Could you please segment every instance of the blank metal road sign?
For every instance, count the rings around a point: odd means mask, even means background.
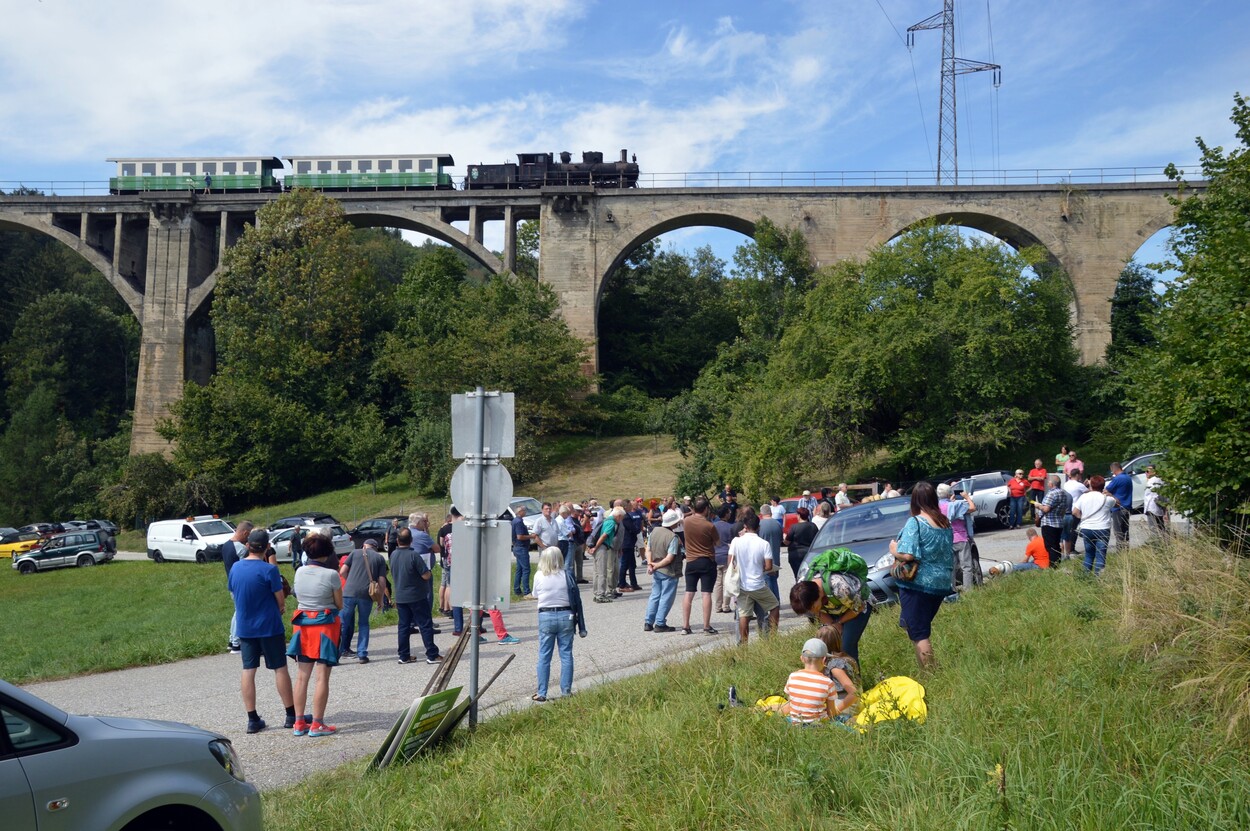
[[[485,436],[483,454],[505,458],[515,457],[515,410],[513,393],[486,392],[484,396],[485,406]],[[452,450],[453,457],[463,459],[469,455],[478,453],[476,426],[477,393],[453,394],[451,398]]]

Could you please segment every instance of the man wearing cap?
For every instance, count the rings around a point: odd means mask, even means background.
[[[677,631],[667,624],[667,616],[675,601],[678,581],[682,573],[682,561],[681,544],[675,533],[683,527],[683,514],[676,509],[664,512],[660,527],[651,532],[645,552],[647,571],[652,577],[652,586],[644,620],[644,631],[667,633]]]
[[[340,574],[346,578],[343,587],[343,605],[340,615],[340,647],[342,657],[351,657],[354,653],[361,664],[369,664],[368,651],[370,632],[370,616],[374,602],[369,594],[369,582],[384,580],[388,570],[386,562],[378,550],[378,541],[372,538],[364,540],[361,549],[354,550],[340,567]],[[359,618],[359,637],[356,652],[352,652],[351,645],[357,614]]]
[[[746,644],[748,640],[750,625],[757,606],[768,614],[770,629],[775,631],[779,624],[780,604],[777,596],[766,581],[766,575],[775,570],[771,544],[758,535],[761,522],[758,516],[749,513],[744,520],[744,533],[731,542],[728,553],[730,566],[737,562],[740,574],[740,591],[738,597],[738,625],[739,643]]]
[[[817,504],[817,500],[812,496],[811,491],[805,489],[796,507],[806,507],[809,513],[809,516],[815,513]]]
[[[232,567],[239,561],[246,556],[246,541],[254,527],[253,523],[246,519],[237,524],[233,537],[221,546],[222,560],[226,573],[228,590],[229,588],[229,577]],[[232,614],[228,644],[228,653],[237,654],[241,651],[237,631],[237,610]]]
[[[274,671],[276,688],[286,713],[285,728],[290,729],[296,722],[292,684],[287,666],[286,645],[283,618],[285,599],[281,577],[277,567],[264,560],[269,544],[269,534],[259,528],[250,532],[247,538],[247,557],[233,564],[227,579],[235,604],[242,661],[241,694],[248,718],[247,733],[258,733],[268,726],[257,712],[255,676],[263,657],[267,669]]]

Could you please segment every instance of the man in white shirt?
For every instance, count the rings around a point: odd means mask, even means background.
[[[731,542],[728,554],[728,561],[731,566],[736,562],[740,575],[740,588],[738,598],[738,620],[739,642],[745,644],[748,640],[750,622],[754,616],[757,605],[769,614],[770,631],[775,631],[779,623],[780,602],[766,584],[765,574],[773,569],[772,550],[770,544],[759,536],[759,518],[749,513],[745,519],[743,533]]]
[[[1076,527],[1077,521],[1070,512],[1065,516],[1061,534],[1061,547],[1064,557],[1070,557],[1074,554],[1077,535]],[[1088,491],[1088,487],[1083,482],[1083,474],[1081,470],[1073,469],[1062,486],[1063,490],[1069,494],[1074,505],[1078,498]]]
[[[540,551],[550,547],[557,547],[559,536],[559,521],[552,516],[553,508],[550,502],[542,503],[541,515],[536,521],[533,533],[538,538]]]
[[[852,502],[848,494],[848,483],[840,483],[838,489],[835,499],[835,506],[838,511],[852,506]]]

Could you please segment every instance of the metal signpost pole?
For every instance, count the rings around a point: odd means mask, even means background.
[[[480,513],[483,502],[485,459],[485,391],[481,385],[475,389],[475,418],[476,450],[473,480],[475,497],[474,504],[479,513],[471,517],[476,526],[477,550],[471,566],[472,590],[469,695],[471,703],[469,714],[469,729],[476,728],[478,717],[479,650],[481,632],[482,602],[481,578],[482,568],[482,555],[486,548],[486,514]]]

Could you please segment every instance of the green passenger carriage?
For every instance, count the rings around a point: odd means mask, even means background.
[[[226,157],[222,158],[126,158],[107,159],[117,165],[116,176],[110,178],[110,191],[115,194],[134,193],[154,191],[275,191],[280,189],[282,183],[275,178],[274,171],[283,167],[281,160],[275,157]]]
[[[455,164],[450,154],[415,155],[411,154],[389,154],[374,156],[287,156],[290,167],[284,178],[285,188],[307,188],[324,190],[453,189],[453,178],[444,170]]]

